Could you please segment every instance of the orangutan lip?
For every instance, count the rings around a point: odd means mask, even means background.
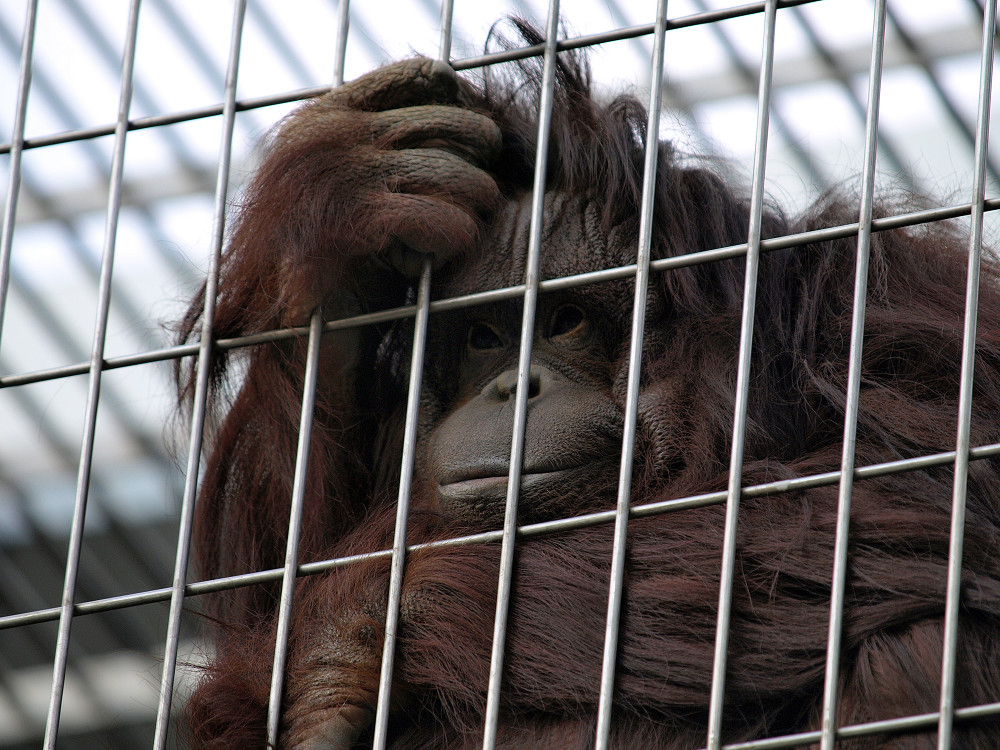
[[[488,476],[465,479],[438,485],[438,493],[441,499],[451,501],[481,500],[485,497],[491,497],[501,499],[505,498],[507,493],[508,475],[499,476]],[[520,481],[520,491],[534,489],[549,484],[573,473],[576,469],[571,468],[544,472],[522,473]]]

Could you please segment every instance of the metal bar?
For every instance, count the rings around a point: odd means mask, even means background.
[[[267,722],[267,747],[277,747],[281,712],[281,705],[293,600],[298,564],[298,549],[307,480],[307,473],[318,372],[322,329],[322,310],[318,306],[311,317],[297,449],[284,566],[282,570],[282,584],[279,605]]]
[[[160,689],[153,743],[154,750],[163,750],[166,746],[176,668],[195,505],[198,491],[199,470],[208,400],[212,359],[213,326],[218,280],[219,264],[224,238],[235,116],[235,97],[247,0],[237,0],[234,7],[225,89],[225,111],[221,136],[213,218],[213,248],[205,287],[194,399],[192,408],[184,492],[181,507]]]
[[[63,473],[76,470],[79,457],[79,446],[57,429],[50,418],[51,405],[47,399],[29,389],[14,389],[9,396],[30,424],[36,425],[41,447],[52,453],[58,464],[52,471]],[[163,558],[159,540],[150,545],[138,546],[131,533],[113,513],[104,513],[108,544],[121,547],[114,566],[134,566],[137,573],[147,580],[156,580],[162,573]],[[93,598],[96,592],[114,589],[118,584],[119,576],[104,559],[92,556],[88,559],[87,574],[78,584],[75,597]],[[43,554],[46,562],[57,568],[62,574],[65,562],[65,548],[28,516],[27,521]],[[101,500],[109,494],[108,483],[102,480],[101,474],[95,470],[90,483],[91,508],[95,502],[99,510],[107,510]],[[23,508],[32,501],[15,485],[8,480],[0,480],[11,487]],[[122,635],[138,635],[133,627],[123,622],[121,627],[129,632]],[[102,409],[108,407],[110,393],[102,392]],[[43,575],[51,579],[52,573],[47,570]]]
[[[224,114],[224,103],[169,113],[154,115],[128,120],[128,130],[133,131],[187,122]],[[78,129],[27,139],[24,143],[24,148],[29,149],[93,139],[115,134],[115,125],[104,125]],[[330,87],[324,86],[301,89],[285,93],[237,100],[235,109],[239,112],[253,110],[274,105],[290,103],[315,97],[328,91]],[[0,144],[0,155],[10,150],[11,144]]]
[[[866,116],[865,155],[859,222],[845,413],[831,589],[831,597],[821,722],[821,750],[833,750],[836,734],[836,715],[838,703],[839,667],[848,556],[848,542],[853,484],[867,292],[876,161],[878,145],[878,126],[886,21],[886,0],[876,0],[873,16],[872,47]]]
[[[53,660],[53,676],[43,746],[47,750],[54,750],[57,737],[66,675],[70,637],[90,481],[103,361],[103,356],[110,306],[112,274],[124,175],[124,157],[129,107],[131,103],[140,0],[131,0],[125,46],[123,54],[121,87],[110,182],[105,234],[100,276],[98,310],[96,316],[90,365],[90,376],[72,524],[68,550],[56,648]]]
[[[967,494],[968,473],[981,258],[983,249],[984,200],[988,171],[988,151],[994,48],[994,36],[996,32],[996,0],[987,0],[984,15],[977,127],[975,135],[975,168],[973,180],[971,225],[970,232],[959,403],[956,440],[956,455],[954,471],[948,571],[946,590],[938,735],[938,750],[950,750],[954,711],[959,609],[961,598],[961,581]]]
[[[835,51],[816,30],[813,23],[803,11],[794,8],[790,13],[807,38],[809,46],[813,49],[829,70],[844,96],[861,121],[866,121],[865,103],[851,84],[853,72],[844,62],[839,51]],[[919,193],[915,176],[900,154],[892,139],[880,131],[878,135],[878,148],[880,156],[883,160],[883,171],[888,170],[899,180],[901,189],[911,194]]]
[[[483,750],[492,750],[496,747],[503,662],[513,572],[515,539],[517,526],[517,510],[526,420],[535,314],[539,284],[538,272],[544,212],[548,147],[555,86],[556,48],[559,20],[559,0],[550,0],[546,28],[546,37],[539,105],[538,126],[528,248],[525,266],[524,296],[510,463],[502,540],[496,609],[485,717]]]
[[[169,29],[178,40],[183,49],[183,53],[200,73],[204,82],[210,85],[217,83],[218,65],[206,46],[193,31],[177,5],[169,0],[153,0],[155,6],[162,19],[161,34]],[[224,108],[224,103],[220,105],[220,113]]]
[[[48,302],[45,293],[39,290],[21,269],[12,266],[10,281],[18,291],[19,305],[31,313],[40,326],[44,328],[59,352],[73,359],[88,359],[83,365],[83,373],[89,369],[89,351],[80,343]],[[121,396],[117,390],[107,389],[102,395],[102,414],[112,416],[115,421],[142,452],[157,460],[165,467],[173,467],[172,462],[166,457],[162,440],[154,437],[144,428],[134,414],[134,404]],[[115,300],[118,311],[122,318],[136,320],[122,304],[119,285],[112,288],[112,295]],[[76,445],[66,453],[73,457],[67,462],[75,467],[77,450]],[[43,407],[40,421],[48,421],[47,409]],[[50,442],[63,442],[60,437]],[[5,363],[0,357],[0,368]]]
[[[407,399],[401,466],[386,612],[382,657],[372,746],[374,750],[384,750],[387,742],[395,648],[398,631],[406,550],[406,539],[410,502],[410,490],[414,468],[423,365],[426,351],[432,269],[432,257],[426,256],[423,260],[417,295],[413,345]],[[441,12],[442,31],[439,59],[447,63],[451,45],[450,35],[453,6],[451,0],[444,0]]]
[[[223,114],[224,103],[170,113],[138,118],[129,121],[129,130],[136,130],[194,120]],[[727,19],[743,17],[763,12],[764,2],[758,2],[721,10],[694,14],[669,21],[668,29],[688,28]],[[299,101],[321,95],[330,89],[326,86],[315,86],[284,93],[237,100],[236,107],[238,112]],[[563,51],[652,34],[654,25],[650,24],[598,34],[583,36],[558,42],[558,50]],[[23,148],[27,149],[100,137],[113,134],[116,126],[108,125],[79,129],[25,140]],[[542,55],[543,44],[517,50],[506,51],[454,61],[451,65],[458,71]],[[819,0],[782,0],[777,4],[783,8],[810,4]],[[11,152],[13,143],[0,143],[0,154]]]
[[[452,48],[452,30],[454,10],[454,0],[442,0],[441,16],[441,30],[439,46],[439,59],[444,62],[450,63],[451,52]]]
[[[963,116],[950,91],[943,85],[941,76],[935,73],[933,62],[908,29],[901,21],[900,13],[889,7],[888,17],[894,27],[896,37],[907,49],[913,60],[923,71],[925,80],[951,121],[962,135],[965,142],[972,148],[976,144],[972,128]],[[987,155],[986,168],[991,179],[996,182],[1000,181],[1000,174]]]
[[[933,727],[939,717],[938,713],[934,712],[842,727],[837,733],[837,740],[860,738],[880,734],[899,733]],[[821,731],[815,730],[796,734],[725,745],[721,750],[775,750],[813,744],[820,739]],[[1000,702],[958,709],[955,712],[955,718],[961,721],[969,721],[974,719],[992,717],[1000,715]]]
[[[627,389],[623,425],[623,437],[618,486],[603,656],[595,741],[595,750],[607,750],[609,744],[618,640],[623,591],[627,529],[629,514],[638,402],[648,285],[659,146],[659,123],[663,87],[667,0],[658,0],[657,5],[650,77],[650,93],[647,118],[643,188],[638,242]]]
[[[831,177],[822,169],[823,163],[813,157],[796,132],[792,125],[784,115],[781,98],[773,102],[769,117],[777,133],[784,138],[786,148],[795,159],[797,172],[805,184],[815,186],[822,194],[831,188]],[[743,80],[748,89],[752,88],[757,78],[751,66],[744,61],[732,36],[723,24],[715,24],[710,27],[713,35],[725,52],[730,66],[736,71]],[[699,10],[707,10],[706,0],[693,0]]]
[[[284,565],[282,569],[282,583],[278,609],[271,682],[269,692],[267,723],[267,747],[277,747],[279,738],[284,680],[296,580],[298,576],[298,552],[304,506],[313,417],[314,412],[323,326],[322,307],[317,305],[310,318],[309,333],[298,439]],[[346,33],[338,36],[338,46],[335,57],[342,58],[344,47],[339,46],[342,40],[346,45]]]
[[[47,191],[32,186],[32,181],[26,172],[21,187],[21,199],[30,197],[32,203],[61,227],[69,237],[67,241],[70,249],[76,258],[93,277],[96,286],[99,274],[99,264],[84,247],[78,235],[78,227],[58,211]],[[107,69],[117,76],[120,64],[120,50],[116,50],[79,0],[63,0],[68,15],[64,22],[79,25],[78,31],[92,43],[95,51]],[[43,70],[36,67],[33,73],[31,96],[51,109],[55,118],[66,123],[67,129],[73,130],[82,127],[77,113],[66,101],[59,88]],[[156,218],[141,201],[137,201],[134,206],[158,256],[178,275],[185,270],[177,254],[158,241],[163,235]],[[195,165],[196,159],[184,140],[172,129],[164,129],[160,134],[175,156],[174,161],[180,166],[180,177],[191,179],[195,183],[200,182],[202,170]],[[97,174],[107,175],[107,159],[102,149],[93,140],[82,143],[81,153],[92,163]],[[127,292],[121,284],[115,284],[112,293],[119,311],[125,319],[140,319],[137,306],[131,303]],[[136,82],[133,92],[133,109],[140,105],[151,112],[160,109],[154,98]],[[12,47],[11,36],[0,18],[0,45]],[[151,330],[135,331],[143,340],[151,337]],[[122,413],[121,404],[113,405],[110,413]],[[31,222],[32,216],[21,217]]]
[[[2,336],[5,310],[9,285],[13,235],[20,189],[26,113],[32,76],[32,63],[37,15],[37,0],[30,0],[27,5],[22,42],[17,99],[15,107],[10,154],[11,154],[6,203],[4,211],[2,234],[0,238],[0,338]]]
[[[350,20],[350,0],[340,0],[338,7],[337,28],[334,61],[334,69],[332,78],[334,87],[342,85],[344,81],[344,75]]]
[[[733,433],[720,578],[720,587],[707,738],[708,750],[718,750],[721,744],[722,715],[736,548],[736,538],[749,388],[749,382],[763,203],[771,86],[773,66],[776,11],[776,0],[768,0],[766,6],[758,104],[758,113],[745,275],[744,293],[740,337]]]
[[[956,452],[950,451],[941,453],[864,466],[855,468],[855,481],[954,464]],[[615,521],[615,510],[608,510],[520,526],[517,530],[518,539],[526,539],[606,524]],[[74,616],[82,616],[170,600],[171,588],[161,588],[74,604]],[[840,471],[834,471],[743,487],[741,497],[763,497],[833,485],[839,483]],[[630,520],[725,503],[727,491],[714,492],[635,505],[630,508]],[[281,580],[283,573],[282,567],[268,570],[186,584],[185,595],[189,597]],[[357,555],[302,564],[298,566],[298,576],[313,575],[365,561],[390,558],[391,548]],[[407,554],[420,550],[496,542],[502,540],[502,531],[496,530],[407,546]],[[57,607],[0,617],[0,630],[57,620],[61,610]],[[970,461],[1000,457],[1000,442],[970,449]]]
[[[88,41],[90,47],[105,69],[111,73],[116,72],[119,64],[118,53],[101,26],[96,16],[97,6],[82,0],[60,0],[66,19],[78,27],[79,35]],[[139,79],[133,85],[133,108],[153,112],[161,111],[162,107],[146,81]],[[195,169],[197,159],[191,152],[185,140],[172,130],[167,130],[161,135],[168,143],[176,159],[189,168]],[[57,86],[50,84],[44,87],[46,100],[50,101],[60,95]],[[65,121],[71,126],[80,120],[68,105],[65,110],[72,116]],[[95,149],[94,154],[100,159],[100,152]]]
[[[33,185],[29,175],[26,171],[22,176],[20,199],[29,198],[41,208],[66,234],[68,248],[97,286],[99,282],[100,262],[84,245],[79,236],[79,227],[56,210],[48,196]],[[79,118],[59,89],[45,73],[44,68],[36,67],[33,72],[31,93],[35,100],[52,109],[54,117],[67,123],[70,129],[79,127]],[[91,18],[78,4],[77,0],[64,0],[72,20],[78,20],[85,35],[93,36],[96,50],[109,69],[117,76],[120,63],[120,52],[115,52],[99,31],[89,34],[95,28]],[[114,283],[111,293],[115,300],[116,308],[124,319],[139,320],[146,316],[131,300],[129,290],[119,283]],[[155,231],[156,219],[144,206],[136,204],[136,209],[150,233],[152,245],[160,256],[179,272],[180,268],[171,252],[164,251],[158,239],[164,233]],[[109,177],[106,153],[95,142],[82,142],[81,153],[91,162],[96,174]],[[192,167],[177,135],[168,130],[161,135],[178,154],[177,161],[184,168]],[[104,412],[123,416],[123,426],[127,425],[129,414],[119,401]],[[5,46],[16,46],[6,28],[0,19],[0,42]],[[133,91],[133,107],[143,101],[141,88],[136,86]],[[142,340],[149,338],[149,331],[136,330]],[[19,280],[14,276],[11,283],[15,283]],[[108,406],[106,393],[104,408]],[[23,282],[18,289],[25,290]]]
[[[874,219],[870,227],[874,233],[961,217],[971,214],[971,203],[923,210]],[[858,234],[860,224],[853,223],[765,239],[759,244],[762,253],[847,237]],[[747,245],[742,244],[689,253],[650,261],[650,271],[661,272],[706,263],[736,258],[746,255]],[[635,277],[636,265],[629,265],[539,281],[539,293],[563,290],[600,282]],[[524,295],[524,285],[518,285],[430,302],[432,313],[454,310],[516,298]],[[104,370],[109,370],[196,355],[199,349],[198,344],[186,344],[105,359]],[[0,389],[37,382],[86,374],[90,363],[83,362],[57,367],[0,377]],[[415,305],[401,307],[325,322],[324,332],[341,330],[415,316]],[[215,341],[216,347],[220,351],[293,338],[308,334],[308,326],[275,330]],[[984,201],[985,212],[1000,210],[1000,197]]]
[[[757,2],[744,5],[716,10],[700,12],[669,20],[667,26],[667,31],[715,23],[719,21],[743,17],[765,12],[765,2]],[[655,24],[643,24],[611,31],[591,34],[563,40],[557,43],[557,52],[565,51],[654,34]],[[457,71],[500,63],[540,56],[544,53],[545,44],[539,44],[522,48],[486,54],[453,62],[453,66]],[[778,8],[788,8],[809,4],[818,0],[778,0]]]
[[[429,256],[424,259],[418,290],[417,311],[414,327],[414,339],[409,381],[396,520],[392,553],[382,658],[376,711],[373,750],[384,750],[387,742],[391,686],[396,638],[397,634],[406,550],[406,538],[411,486],[415,458],[422,373],[426,347],[432,261]]]

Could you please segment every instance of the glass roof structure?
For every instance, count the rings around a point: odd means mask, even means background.
[[[77,604],[169,588],[174,568],[188,437],[172,391],[173,327],[205,276],[217,237],[216,202],[221,184],[231,205],[253,169],[259,141],[297,102],[328,89],[337,76],[334,49],[342,0],[248,0],[242,25],[230,170],[219,173],[227,70],[238,2],[191,0],[27,0],[0,4],[0,169],[4,207],[0,302],[0,749],[38,748],[45,731],[59,612],[81,481],[88,496],[75,595]],[[919,194],[929,207],[967,204],[972,181],[984,0],[894,0],[889,6],[879,133],[878,181],[882,191]],[[778,16],[766,190],[773,200],[794,213],[831,188],[853,189],[862,171],[872,9],[870,0],[784,2]],[[726,159],[735,180],[749,178],[754,148],[762,4],[729,0],[673,0],[669,6],[662,133],[683,151]],[[75,614],[60,727],[60,747],[151,747],[169,600],[161,597],[125,608]],[[631,0],[579,0],[563,4],[564,38],[585,42],[601,92],[632,91],[647,98],[654,3]],[[384,62],[417,53],[438,54],[441,8],[436,0],[353,0],[343,78],[350,79]],[[494,23],[513,13],[544,23],[546,6],[538,0],[455,0],[451,56],[456,68],[475,68]],[[131,6],[139,7],[126,138],[116,138]],[[195,666],[202,658],[195,617],[184,618],[180,662]],[[1000,197],[1000,155],[995,145],[989,153],[987,198]],[[90,374],[93,357],[104,363],[96,403]],[[93,343],[106,299],[106,335],[96,356]],[[995,212],[987,212],[987,237],[995,247],[1000,227]],[[188,689],[195,669],[185,669],[178,690]],[[1000,118],[993,118],[991,142],[996,144]]]

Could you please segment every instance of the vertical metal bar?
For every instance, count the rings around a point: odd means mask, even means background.
[[[340,0],[338,7],[338,14],[333,77],[333,86],[341,86],[344,82],[344,72],[350,17],[350,0]]]
[[[735,560],[736,539],[749,389],[752,341],[760,247],[760,243],[772,73],[777,0],[767,0],[765,7],[764,34],[759,88],[757,126],[746,261],[744,293],[741,324],[733,432],[721,568],[716,638],[710,699],[707,750],[720,750],[722,715]]]
[[[979,287],[983,235],[984,201],[987,177],[987,163],[996,16],[996,0],[988,0],[985,7],[980,78],[980,94],[975,146],[975,168],[973,184],[964,330],[953,490],[953,497],[943,643],[938,746],[939,750],[950,750],[954,714],[954,700],[958,629],[968,472]]]
[[[417,306],[404,432],[404,438],[393,547],[379,688],[376,710],[373,750],[384,750],[387,740],[390,696],[395,646],[398,628],[400,603],[405,560],[407,523],[417,436],[417,420],[419,408],[423,364],[426,345],[430,295],[431,259],[428,255],[424,260],[418,288]]]
[[[22,169],[22,158],[26,113],[32,75],[32,62],[37,14],[37,0],[28,0],[22,41],[18,91],[11,138],[10,163],[7,197],[4,213],[2,233],[0,237],[0,337],[2,337],[5,309],[9,284],[13,234],[20,188]]]
[[[123,186],[125,146],[128,129],[128,117],[131,101],[140,0],[131,0],[122,65],[122,78],[109,189],[109,194],[99,287],[99,295],[89,371],[90,375],[72,525],[68,549],[57,641],[53,664],[53,676],[43,746],[44,750],[53,750],[56,742],[64,690],[75,595],[90,482],[106,334],[110,307],[112,272]]]
[[[318,306],[311,316],[298,444],[297,449],[281,594],[279,603],[267,720],[267,747],[278,747],[284,679],[298,560],[298,546],[305,495],[308,462],[319,362],[323,321],[322,308]],[[349,22],[349,0],[340,0],[334,58],[333,86],[337,86],[343,83]]]
[[[285,669],[293,599],[297,573],[299,541],[307,480],[307,472],[318,371],[323,320],[321,307],[317,307],[310,320],[310,325],[298,439],[281,594],[279,604],[274,657],[268,707],[267,734],[268,747],[277,747]]]
[[[511,452],[502,540],[497,599],[484,729],[483,750],[495,750],[497,736],[502,672],[513,570],[514,547],[517,523],[517,511],[529,388],[531,357],[538,289],[538,272],[546,187],[547,158],[554,93],[559,15],[559,0],[550,0],[549,4],[539,106],[538,131],[528,246],[525,268],[525,288]]]
[[[411,362],[400,476],[385,625],[372,750],[384,750],[387,743],[395,646],[398,632],[400,604],[405,563],[407,526],[410,501],[410,493],[415,457],[422,374],[427,338],[432,268],[432,257],[425,256],[418,287]],[[453,6],[451,0],[446,0],[442,5],[442,28],[448,31],[442,32],[439,59],[447,63],[450,49],[450,34]]]
[[[235,104],[243,25],[247,0],[236,0],[231,31],[230,51],[226,75],[223,120],[215,194],[211,259],[205,287],[194,399],[192,410],[184,494],[181,507],[171,598],[153,746],[155,750],[164,750],[166,745],[176,668],[195,503],[197,496],[200,460],[207,407],[213,343],[213,327],[219,264],[225,228],[227,195],[236,109]]]
[[[849,526],[856,446],[857,427],[871,237],[871,229],[878,136],[878,124],[886,18],[886,0],[876,0],[873,17],[872,46],[866,120],[865,155],[859,223],[846,404],[831,591],[831,598],[821,726],[821,750],[834,750],[838,698],[839,666],[848,555]]]
[[[441,32],[439,46],[439,59],[444,62],[450,62],[452,43],[452,27],[454,4],[453,0],[443,0],[441,14]]]
[[[659,124],[663,85],[667,0],[658,0],[654,30],[642,195],[628,377],[620,468],[603,658],[595,742],[595,750],[607,750],[609,741],[625,563],[625,557],[637,415],[643,337],[647,296],[659,143]]]

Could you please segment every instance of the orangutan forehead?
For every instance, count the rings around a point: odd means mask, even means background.
[[[601,203],[584,196],[553,191],[546,194],[539,266],[540,279],[553,278],[632,263],[635,258],[635,229],[631,222],[608,229],[603,226]],[[523,284],[530,235],[531,195],[527,193],[509,201],[485,233],[478,258],[467,270],[471,272],[461,285],[473,287],[479,283],[488,281],[495,286],[498,279],[503,279],[506,285]]]

